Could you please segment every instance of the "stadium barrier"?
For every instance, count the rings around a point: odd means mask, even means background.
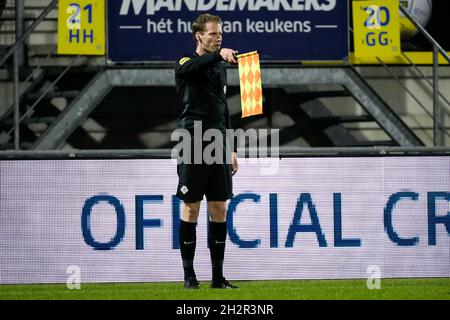
[[[270,163],[251,158],[241,158],[239,172],[233,179],[235,195],[228,207],[228,237],[225,264],[226,276],[231,279],[339,279],[366,278],[375,266],[383,278],[414,277],[450,277],[450,150],[443,148],[382,148],[364,153],[362,149],[321,149],[316,151],[285,148],[278,159],[276,170],[263,171]],[[73,270],[77,270],[82,282],[132,282],[179,281],[183,278],[178,242],[181,201],[174,196],[177,183],[176,163],[169,158],[170,150],[142,151],[97,151],[0,152],[0,218],[1,254],[0,283],[65,283]],[[199,280],[210,279],[209,252],[206,239],[207,213],[203,205],[197,229],[197,251],[195,264]]]

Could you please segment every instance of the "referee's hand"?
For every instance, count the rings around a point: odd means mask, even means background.
[[[232,176],[233,176],[237,173],[238,169],[237,153],[235,152],[234,152],[231,154],[232,158],[232,165],[231,163],[232,169]]]
[[[220,54],[223,60],[230,63],[237,63],[235,56],[238,52],[238,51],[231,49],[226,48],[222,48],[221,50],[220,48]]]

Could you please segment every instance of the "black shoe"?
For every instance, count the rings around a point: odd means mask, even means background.
[[[200,284],[195,277],[189,277],[184,283],[184,288],[187,289],[199,289]]]
[[[222,280],[216,281],[212,281],[211,284],[211,288],[226,289],[237,289],[238,287],[233,285],[228,281],[224,278],[220,279]]]

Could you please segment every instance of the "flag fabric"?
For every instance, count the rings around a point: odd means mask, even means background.
[[[236,56],[238,64],[240,84],[241,100],[242,118],[261,114],[263,113],[262,106],[262,89],[259,56],[257,51],[241,54]]]

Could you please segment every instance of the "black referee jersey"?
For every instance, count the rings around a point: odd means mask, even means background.
[[[186,56],[177,61],[175,67],[175,78],[180,114],[178,118],[177,128],[193,129],[194,125],[194,121],[202,121],[202,125],[203,129],[215,128],[224,131],[232,128],[230,118],[226,97],[227,76],[225,67],[226,63],[220,55],[220,49],[213,53],[207,53],[201,56],[196,53],[190,56]]]

